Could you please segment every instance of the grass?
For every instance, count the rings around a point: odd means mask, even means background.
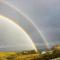
[[[39,54],[30,54],[22,55],[24,54],[17,55],[17,53],[15,52],[0,52],[0,60],[34,60],[38,58],[39,58]]]

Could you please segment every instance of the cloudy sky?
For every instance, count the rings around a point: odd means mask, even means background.
[[[33,23],[37,24],[36,25],[43,34],[47,41],[48,41],[50,47],[51,46],[56,44],[60,44],[60,0],[5,0],[12,4],[27,15],[28,17],[32,19]],[[21,14],[20,17],[17,13],[16,11],[15,13],[15,11],[10,8],[12,7],[9,8],[6,4],[6,6],[1,3],[0,4],[0,14],[8,15],[9,18],[10,16],[13,20],[14,18],[12,17],[17,17],[15,18],[18,19],[18,24],[22,25],[22,26],[25,30],[26,28],[28,33],[32,38],[34,42],[35,40],[35,42],[38,46],[40,48],[45,44],[41,41],[43,40],[39,34],[35,31],[34,32],[35,29],[29,25],[29,23],[25,20],[27,19],[22,18]],[[2,12],[5,11],[7,12]],[[9,16],[8,14],[9,12]],[[30,33],[31,32],[33,33]]]
[[[33,42],[30,37],[26,34],[24,30],[15,23],[12,21],[3,16],[0,15],[0,51],[15,51],[28,50],[35,49],[36,50],[35,46],[34,46]]]

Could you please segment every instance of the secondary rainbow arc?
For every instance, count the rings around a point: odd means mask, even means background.
[[[43,40],[45,44],[46,48],[49,48],[49,44],[47,40],[43,34],[40,30],[35,24],[36,23],[33,23],[32,19],[31,19],[24,13],[19,9],[15,7],[15,6],[11,4],[7,1],[5,1],[3,0],[2,3],[6,4],[10,7],[15,10],[24,17],[34,26],[39,33]]]

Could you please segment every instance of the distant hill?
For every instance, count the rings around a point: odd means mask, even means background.
[[[56,45],[51,48],[52,50],[57,49],[55,50],[60,50],[60,44],[58,45]]]

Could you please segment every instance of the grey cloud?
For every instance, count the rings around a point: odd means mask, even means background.
[[[17,0],[6,0],[9,1],[9,3],[10,3],[16,6],[15,7],[18,7],[18,9],[21,9],[25,14],[28,15],[37,26],[42,31],[45,37],[46,37],[49,43],[49,44],[54,44],[55,41],[55,44],[57,44],[60,43],[60,38],[59,35],[60,35],[59,31],[60,32],[60,0],[19,0],[19,2],[17,2]],[[42,40],[41,38],[36,38],[37,40],[36,40],[36,43],[38,43],[39,46],[40,41],[39,40]],[[22,19],[21,17],[20,18],[18,16],[17,19],[19,20],[19,19]],[[36,35],[32,31],[33,35],[36,37]],[[14,13],[17,13],[15,12],[13,13],[12,11],[12,15],[14,15]],[[29,29],[28,30],[31,32],[31,30],[29,30],[30,28],[27,26]],[[14,16],[15,17],[16,15]],[[2,10],[1,10],[2,11]],[[13,17],[12,17],[13,18]],[[22,21],[22,20],[21,20]],[[24,22],[25,23],[25,22]],[[33,28],[32,28],[33,29]],[[34,30],[33,30],[34,31]]]

